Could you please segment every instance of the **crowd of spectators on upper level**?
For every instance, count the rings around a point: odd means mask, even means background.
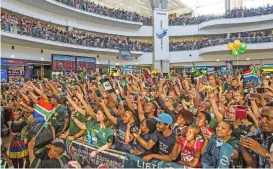
[[[57,1],[82,10],[93,13],[110,17],[124,20],[137,22],[141,22],[145,25],[149,26],[152,25],[152,16],[146,17],[148,16],[142,16],[138,13],[134,12],[126,11],[122,9],[108,8],[110,7],[103,6],[92,1],[84,0],[55,0]]]
[[[249,44],[250,43],[260,43],[273,42],[273,30],[264,30],[262,31],[248,32],[234,33],[222,35],[220,35],[216,37],[201,37],[200,39],[196,40],[191,40],[175,41],[171,41],[169,44],[169,50],[172,51],[192,50],[195,50],[206,47],[220,45],[225,44],[229,44],[227,43],[232,42],[237,39],[241,40],[241,41]]]
[[[202,15],[194,17],[184,16],[174,17],[170,17],[169,20],[169,25],[171,26],[184,25],[194,25],[199,24],[203,22],[216,19],[229,18],[234,18],[249,17],[269,14],[273,14],[273,5],[266,5],[268,6],[253,8],[235,8],[226,12],[223,14],[216,14]],[[110,7],[103,6],[92,1],[84,0],[55,0],[57,1],[76,8],[93,13],[124,20],[132,21],[137,22],[142,22],[144,26],[145,25],[150,26],[153,24],[152,16],[141,16],[139,13],[127,11],[122,9],[108,8]]]
[[[8,13],[1,13],[1,28],[7,32],[10,32],[30,36],[38,38],[66,43],[81,45],[91,47],[108,48],[112,49],[129,48],[133,51],[139,51],[152,52],[152,43],[141,42],[132,40],[128,37],[117,36],[107,35],[91,32],[79,30],[69,30],[65,27],[55,25],[41,22],[40,21],[25,17],[21,17],[16,15],[12,15]]]
[[[152,42],[144,42],[132,40],[128,37],[120,36],[108,35],[86,31],[78,30],[70,30],[66,27],[62,26],[45,23],[34,19],[23,16],[15,15],[9,13],[3,12],[1,15],[1,28],[7,32],[15,33],[53,41],[57,41],[65,43],[74,44],[90,47],[107,48],[113,49],[128,48],[133,51],[153,52]],[[206,47],[210,46],[214,46],[218,45],[225,44],[232,42],[236,39],[239,39],[243,42],[250,43],[254,43],[273,42],[273,30],[263,30],[265,31],[246,32],[226,34],[224,35],[212,36],[196,37],[185,40],[174,40],[170,39],[169,47],[170,51],[195,50]]]
[[[229,18],[236,18],[249,17],[263,15],[269,14],[273,14],[273,5],[270,6],[269,3],[267,6],[255,8],[248,8],[250,9],[244,8],[235,8],[226,12],[222,15],[216,15],[212,14],[206,15],[202,15],[194,17],[182,16],[173,18],[169,18],[169,24],[170,26],[183,25],[194,25],[199,24],[203,22],[216,19]]]

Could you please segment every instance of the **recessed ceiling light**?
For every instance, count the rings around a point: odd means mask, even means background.
[[[41,58],[42,61],[45,59]]]
[[[14,55],[11,55],[11,58],[14,58]]]
[[[116,63],[116,65],[119,65],[119,63]]]
[[[220,61],[218,58],[216,61]]]
[[[135,62],[136,65],[139,63]]]
[[[97,64],[99,64],[99,61],[97,61]]]
[[[246,58],[246,60],[250,60],[250,58]]]

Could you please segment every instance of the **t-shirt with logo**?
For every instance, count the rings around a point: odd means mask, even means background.
[[[81,130],[74,121],[75,120],[70,119],[69,131],[69,135],[72,136],[74,136],[76,134],[81,131]],[[86,116],[82,115],[81,113],[77,112],[75,116],[76,119],[83,123],[85,123],[87,119]]]
[[[69,116],[68,111],[64,106],[60,105],[51,113],[53,113],[52,115],[51,122],[53,127],[57,129],[62,128],[64,126],[64,122],[65,118],[68,118]]]
[[[155,146],[151,149],[150,150],[146,150],[138,141],[139,140],[135,139],[134,138],[132,147],[137,149],[139,151],[143,153],[141,154],[148,154],[152,153],[155,147]],[[146,133],[147,134],[142,134],[140,135],[142,139],[146,141],[147,143],[150,139],[152,134]]]
[[[130,151],[132,147],[130,144],[125,143],[125,136],[127,128],[127,124],[124,124],[122,119],[118,118],[117,119],[117,123],[116,128],[117,126],[117,132],[115,141],[116,141],[115,145],[115,149],[119,151],[127,152],[131,152]]]
[[[113,129],[109,127],[103,128],[100,127],[100,122],[94,120],[85,124],[87,129],[86,134],[86,138],[88,142],[89,143],[95,145],[100,146],[100,147],[106,144],[107,143],[111,143],[113,140],[113,133],[114,135]]]
[[[239,125],[237,128],[233,129],[232,134],[235,138],[240,139],[241,135],[247,135],[249,132],[251,128],[252,127],[255,125],[247,125],[249,126],[245,125]]]
[[[243,158],[241,154],[242,153],[240,145],[240,141],[236,138],[232,136],[225,142],[228,144],[232,146],[233,150],[236,150],[239,154],[238,159],[233,159],[230,164],[230,167],[233,168],[242,168],[243,162]]]
[[[151,139],[152,141],[156,143],[158,143],[158,148],[159,150],[158,154],[165,155],[167,155],[171,153],[173,148],[176,141],[175,137],[176,135],[175,131],[171,131],[173,132],[168,136],[166,137],[161,133],[157,131],[156,131],[152,134]]]
[[[184,138],[180,141],[179,145],[180,145],[182,149],[181,150],[181,160],[187,162],[189,162],[193,160],[194,158],[195,153],[198,151],[200,151],[203,145],[203,142],[199,140],[196,140],[194,144],[193,145],[189,145],[186,139]],[[202,165],[201,166],[201,162],[200,159],[196,167],[200,168]]]

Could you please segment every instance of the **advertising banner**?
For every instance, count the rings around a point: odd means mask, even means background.
[[[3,83],[7,83],[8,81],[8,70],[6,69],[1,69],[1,82]]]
[[[107,168],[184,168],[184,166],[177,163],[171,162],[167,162],[159,160],[151,160],[148,162],[143,161],[143,157],[134,155],[129,153],[119,152],[121,151],[110,150],[99,153],[93,158],[90,157],[90,153],[96,149],[97,149],[97,147],[89,144],[84,143],[80,141],[73,141],[71,146],[73,146],[71,148],[67,147],[72,156],[72,160],[75,160],[79,162],[82,168],[97,168],[101,166],[103,166]]]
[[[167,10],[161,9],[154,9],[154,57],[155,61],[165,60],[169,61],[169,43],[168,24],[168,14]]]
[[[78,161],[80,164],[82,168],[96,168],[100,166],[105,166],[108,168],[124,168],[125,153],[124,155],[124,153],[112,150],[112,152],[110,151],[104,151],[100,153],[99,153],[93,158],[90,157],[90,153],[96,149],[97,149],[97,147],[78,141],[73,141],[72,144],[72,159]]]
[[[128,59],[132,59],[133,58],[131,54],[131,52],[129,48],[119,48],[120,56],[123,58]]]

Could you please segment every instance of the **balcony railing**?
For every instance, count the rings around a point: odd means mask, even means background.
[[[151,52],[152,50],[152,46],[150,45],[142,45],[137,43],[129,44],[125,42],[119,42],[113,41],[108,38],[108,40],[103,39],[104,37],[105,36],[101,37],[95,36],[96,37],[82,36],[74,36],[68,32],[67,35],[64,35],[60,32],[48,31],[44,28],[39,27],[35,27],[29,28],[25,26],[21,26],[13,22],[9,22],[5,21],[2,20],[1,27],[3,31],[14,33],[16,34],[29,36],[37,38],[65,43],[73,44],[78,45],[90,47],[103,48],[115,49],[124,48],[128,48],[133,51],[138,51]]]
[[[125,11],[116,9],[112,9],[102,6],[94,4],[96,3],[90,2],[86,3],[82,1],[80,1],[76,3],[75,0],[54,0],[61,3],[78,9],[81,10],[92,13],[97,14],[108,17],[124,20],[129,21],[138,22],[142,22],[144,26],[145,25],[150,26],[152,25],[152,19],[149,17],[140,16],[140,15],[134,12]]]
[[[192,50],[196,50],[207,47],[216,46],[220,45],[227,44],[230,42],[234,42],[234,40],[238,39],[242,41],[240,42],[244,42],[248,44],[262,43],[273,42],[273,36],[271,35],[269,36],[251,37],[233,38],[228,38],[213,40],[209,40],[197,42],[187,43],[182,43],[176,44],[170,43],[169,46],[170,51],[177,51]]]
[[[173,19],[169,19],[169,25],[172,26],[177,26],[182,25],[180,26],[187,25],[193,25],[200,24],[200,23],[212,20],[219,19],[236,18],[240,18],[258,16],[272,14],[273,14],[273,6],[268,6],[270,7],[263,7],[252,9],[237,9],[230,11],[229,11],[222,15],[203,15],[195,17],[178,17]]]

